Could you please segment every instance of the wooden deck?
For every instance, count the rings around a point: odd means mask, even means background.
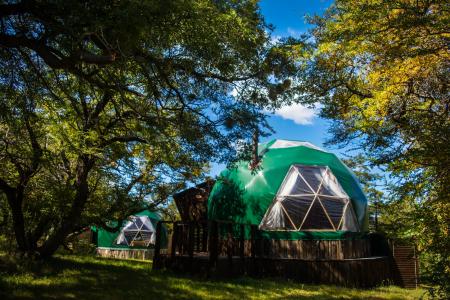
[[[163,222],[158,222],[153,266],[154,270],[166,268],[179,272],[195,274],[210,277],[224,277],[246,275],[257,277],[277,277],[288,278],[298,282],[323,284],[334,284],[343,286],[367,288],[385,284],[397,284],[405,287],[408,281],[399,275],[399,270],[405,267],[397,263],[387,242],[384,238],[347,240],[271,240],[258,238],[256,225],[234,224],[224,221],[216,222],[176,222],[172,224],[173,231],[169,240],[169,248],[165,254],[161,253],[159,233]],[[243,234],[247,225],[250,236],[236,234],[235,229],[240,227]],[[417,271],[414,276],[417,283]]]

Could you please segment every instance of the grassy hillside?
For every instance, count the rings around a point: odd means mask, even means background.
[[[0,299],[18,298],[25,299],[131,299],[155,299],[159,300],[168,299],[291,299],[418,299],[424,294],[424,290],[407,290],[396,287],[382,287],[371,290],[348,289],[322,285],[305,285],[280,279],[274,280],[259,280],[247,278],[241,278],[225,281],[209,280],[176,275],[168,272],[151,272],[151,262],[131,261],[106,259],[84,256],[59,256],[45,263],[35,263],[25,266],[16,264],[5,256],[0,258]]]

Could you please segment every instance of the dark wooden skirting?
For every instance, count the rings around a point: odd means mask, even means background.
[[[214,277],[244,275],[259,277],[283,277],[307,283],[324,283],[355,287],[371,287],[379,285],[396,283],[402,286],[408,286],[411,278],[407,276],[399,275],[405,267],[399,259],[405,257],[397,250],[398,258],[393,254],[386,240],[380,235],[369,238],[350,240],[273,240],[258,238],[258,230],[255,225],[239,224],[223,221],[212,221],[208,222],[173,222],[173,231],[171,238],[170,247],[164,255],[160,250],[161,222],[157,226],[155,253],[153,261],[153,269],[169,268],[176,271],[194,273]],[[417,263],[415,271],[413,279],[417,278]]]
[[[152,249],[124,249],[104,248],[97,248],[96,250],[96,254],[101,257],[121,259],[132,259],[147,260],[151,260],[154,255],[154,250]]]
[[[370,240],[366,239],[361,240],[261,240],[259,243],[262,248],[260,251],[261,255],[260,256],[272,258],[283,258],[308,260],[327,259],[333,259],[337,260],[357,258],[367,257],[371,257],[370,244]]]
[[[393,277],[390,270],[389,257],[377,257],[362,259],[328,260],[310,260],[288,259],[264,258],[247,259],[243,260],[238,257],[232,257],[231,261],[226,257],[220,257],[212,267],[207,256],[195,256],[193,259],[188,256],[181,256],[171,257],[164,254],[161,258],[161,267],[180,272],[202,275],[206,274],[210,277],[233,277],[243,275],[247,275],[255,277],[278,277],[291,279],[298,282],[318,284],[332,284],[351,287],[360,287],[367,288],[385,284],[389,284],[393,283]]]

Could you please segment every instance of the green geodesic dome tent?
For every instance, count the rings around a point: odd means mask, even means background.
[[[129,249],[144,249],[153,246],[155,242],[156,227],[157,223],[161,218],[157,213],[149,210],[144,210],[128,217],[123,223],[119,230],[115,232],[111,232],[107,230],[93,226],[91,229],[96,235],[96,246],[100,248]],[[162,247],[167,243],[167,233],[164,226],[162,229]],[[110,226],[115,227],[118,223],[111,222]]]
[[[249,162],[240,162],[234,169],[226,169],[221,173],[210,194],[208,201],[208,220],[226,220],[240,223],[257,225],[265,238],[282,239],[302,239],[306,238],[321,239],[343,239],[353,235],[360,235],[367,231],[368,225],[367,200],[355,175],[336,155],[319,148],[307,142],[280,140],[275,140],[258,146],[260,161],[259,168],[253,171],[249,167]]]

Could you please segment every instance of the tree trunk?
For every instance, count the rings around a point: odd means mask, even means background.
[[[14,234],[17,244],[17,251],[23,254],[28,254],[32,255],[36,249],[36,242],[29,240],[27,234],[26,235],[25,223],[22,206],[24,198],[24,186],[17,186],[19,187],[9,189],[4,191],[6,195],[11,211],[13,224]]]
[[[41,257],[43,258],[52,256],[54,253],[62,244],[68,235],[76,228],[78,228],[78,224],[89,195],[88,175],[94,164],[94,160],[90,159],[86,156],[83,156],[79,162],[77,169],[77,179],[75,184],[76,194],[72,202],[71,208],[68,213],[63,216],[60,226],[54,232],[44,243],[42,246],[37,249]]]
[[[13,223],[13,227],[18,248],[19,251],[24,252],[28,250],[25,232],[25,229],[23,213],[21,205],[24,199],[18,199],[21,195],[23,198],[23,193],[20,195],[15,191],[14,192],[6,194],[11,210]]]

